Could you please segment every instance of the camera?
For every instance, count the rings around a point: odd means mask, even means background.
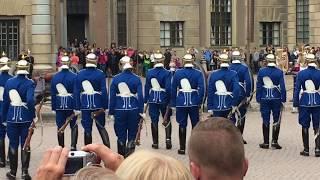
[[[66,163],[64,175],[66,176],[70,176],[75,174],[76,172],[82,168],[92,164],[98,164],[100,163],[98,158],[95,153],[91,152],[79,151],[72,151],[70,152],[69,153],[67,163]]]

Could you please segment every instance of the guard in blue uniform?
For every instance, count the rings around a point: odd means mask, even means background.
[[[211,115],[212,113],[214,117],[222,117],[227,118],[231,111],[234,111],[238,103],[239,91],[239,81],[238,77],[237,72],[230,69],[229,64],[230,60],[227,54],[222,54],[219,56],[220,64],[220,69],[211,73],[208,83],[208,102],[207,100],[208,111]]]
[[[142,84],[139,76],[138,76],[132,72],[131,57],[125,56],[121,58],[120,62],[122,65],[122,72],[114,77],[111,83],[110,88],[110,101],[109,114],[111,118],[115,120],[114,128],[117,137],[117,141],[118,153],[124,156],[127,156],[134,152],[135,148],[135,140],[138,128],[138,125],[140,117],[145,118],[145,114],[143,114],[144,103],[142,89]]]
[[[172,84],[171,95],[172,93],[171,102],[171,107],[176,110],[176,118],[179,125],[179,133],[180,149],[178,150],[178,154],[185,154],[186,138],[186,131],[188,116],[190,117],[192,128],[195,127],[199,120],[199,109],[203,101],[204,93],[204,79],[202,74],[200,70],[195,69],[193,63],[194,59],[191,54],[187,54],[183,57],[184,67],[176,71],[173,77]]]
[[[59,130],[64,124],[67,118],[72,115],[75,105],[75,99],[73,95],[75,81],[77,75],[69,70],[70,61],[69,57],[66,55],[61,58],[62,64],[61,71],[54,75],[51,81],[51,90],[52,106],[52,110],[56,112],[56,125]],[[71,151],[75,151],[77,143],[78,135],[78,126],[76,123],[77,118],[75,117],[70,121],[71,135]],[[58,143],[60,146],[64,147],[64,133],[57,133]]]
[[[153,141],[152,148],[158,149],[158,125],[160,112],[164,118],[170,99],[171,75],[170,71],[166,70],[163,64],[164,56],[159,52],[154,54],[154,59],[155,63],[154,68],[149,70],[146,77],[145,90],[145,98],[144,102],[149,104],[149,115],[151,119],[151,127],[152,137]],[[172,149],[171,136],[172,127],[171,123],[165,128],[166,140],[166,149]]]
[[[10,68],[8,65],[8,63],[9,59],[3,53],[3,57],[0,58],[0,72],[1,70],[0,79],[0,111],[1,113],[2,111],[3,102],[3,98],[4,88],[6,83],[8,79],[12,78],[12,76],[7,72],[11,69]],[[5,150],[5,142],[6,128],[5,123],[6,125],[6,120],[3,119],[0,112],[0,121],[1,122],[0,127],[0,168],[3,167],[5,167],[6,163],[5,157],[6,159]]]
[[[13,78],[9,79],[6,83],[3,98],[2,117],[7,123],[7,133],[9,140],[9,148],[10,170],[7,174],[8,179],[15,179],[17,170],[18,162],[18,149],[20,144],[22,149],[28,134],[28,130],[32,122],[35,117],[35,108],[34,93],[35,85],[33,81],[27,78],[29,66],[29,63],[25,60],[23,55],[21,60],[19,60],[16,66],[17,70],[17,75]],[[27,150],[21,150],[22,178],[23,179],[31,179],[28,171],[30,159],[30,149],[25,149]]]
[[[256,95],[256,100],[260,105],[260,110],[263,121],[262,127],[263,131],[264,142],[261,144],[259,144],[260,148],[267,149],[269,148],[269,137],[270,121],[270,117],[271,111],[273,117],[272,140],[271,147],[274,149],[279,149],[283,148],[278,144],[278,139],[280,128],[281,121],[279,121],[280,119],[281,112],[284,106],[283,103],[287,102],[286,101],[286,90],[284,80],[284,72],[277,68],[275,63],[276,61],[275,57],[272,53],[266,56],[267,63],[268,61],[267,67],[260,69],[258,73],[256,88],[257,86]]]
[[[308,65],[307,69],[300,71],[297,76],[297,79],[294,93],[293,106],[299,108],[299,123],[302,127],[302,135],[304,150],[299,155],[305,156],[309,156],[309,133],[310,121],[312,120],[314,132],[315,136],[316,136],[315,141],[315,156],[320,158],[320,138],[319,131],[320,109],[320,96],[319,92],[320,80],[320,70],[317,69],[317,63],[316,65],[317,60],[313,54],[306,54],[306,61]],[[302,89],[302,94],[299,99],[299,94]]]
[[[86,58],[86,68],[80,71],[76,78],[75,88],[74,90],[76,101],[76,111],[81,110],[82,119],[81,123],[84,129],[84,141],[86,145],[92,143],[92,123],[93,125],[92,113],[103,110],[105,111],[108,107],[108,97],[106,85],[106,81],[105,74],[101,70],[97,69],[97,56],[93,53],[89,53]],[[110,147],[110,143],[108,134],[105,128],[105,113],[103,112],[95,117],[96,126],[102,139],[104,145]]]
[[[252,90],[252,80],[250,76],[249,67],[241,62],[243,59],[241,56],[240,51],[236,50],[232,52],[232,63],[230,66],[230,70],[236,71],[238,75],[239,81],[239,89],[237,106],[241,106],[237,108],[239,108],[240,115],[240,119],[238,124],[236,124],[237,127],[240,131],[242,135],[244,130],[245,125],[246,115]],[[235,123],[235,116],[233,116],[232,119]],[[244,145],[248,143],[244,140],[243,139]]]

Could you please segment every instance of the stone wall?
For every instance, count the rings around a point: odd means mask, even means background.
[[[139,0],[137,3],[137,33],[137,48],[142,49],[148,50],[153,49],[160,49],[160,21],[184,21],[184,47],[180,48],[173,48],[178,51],[179,56],[185,53],[185,49],[192,47],[190,46],[198,47],[200,46],[199,15],[199,0],[174,0],[176,1],[164,0],[151,1],[149,0]]]
[[[254,42],[253,44],[257,47],[261,46],[260,45],[260,22],[280,22],[280,46],[285,45],[287,45],[288,41],[288,10],[287,6],[288,4],[288,0],[267,0],[269,1],[263,0],[255,0],[254,5],[254,36]]]
[[[320,46],[320,1],[318,0],[309,0],[309,19],[310,17],[309,25],[310,37],[309,41],[311,46]]]

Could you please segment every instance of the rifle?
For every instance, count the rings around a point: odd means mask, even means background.
[[[138,147],[141,143],[140,142],[141,137],[140,139],[141,135],[141,131],[143,127],[143,123],[145,120],[145,119],[141,117],[139,122],[138,125],[138,129],[135,140],[135,143]],[[148,108],[149,105],[148,102],[144,109],[143,113],[145,114]]]
[[[99,127],[100,125],[100,128],[104,128],[103,127],[97,120],[96,117],[106,112],[105,111],[104,109],[98,109],[100,110],[93,111],[91,114],[91,118],[96,122]]]
[[[162,125],[166,128],[170,125],[171,121],[170,117],[169,119],[169,114],[171,109],[169,105],[168,105],[166,109],[166,110],[165,114],[163,118],[163,122]]]
[[[248,106],[249,102],[245,97],[245,100],[244,98],[236,108],[236,112],[232,112],[232,110],[230,111],[227,117],[227,119],[231,119],[232,115],[235,113],[240,114],[239,109],[240,107],[246,104],[247,104]],[[240,120],[237,120],[236,124],[238,124],[239,122],[238,121]],[[240,123],[241,124],[241,121]]]
[[[58,133],[60,134],[64,133],[64,131],[68,125],[72,120],[74,117],[78,117],[78,114],[73,113],[68,117],[67,118],[65,122],[61,128],[59,128]]]
[[[29,128],[27,137],[23,146],[23,150],[31,149],[30,148],[30,144],[32,136],[34,132],[35,127],[36,129],[36,124],[39,119],[42,123],[41,109],[45,101],[45,96],[44,94],[37,108],[36,109],[36,117],[38,117],[34,119],[31,124]]]

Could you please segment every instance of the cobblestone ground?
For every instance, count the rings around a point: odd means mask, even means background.
[[[259,112],[250,112],[248,115],[247,124],[245,130],[244,137],[248,143],[245,147],[246,156],[249,160],[249,168],[246,179],[298,179],[296,180],[305,179],[315,180],[320,178],[320,158],[315,158],[313,150],[314,148],[313,136],[310,136],[310,141],[311,157],[300,157],[299,152],[302,148],[300,129],[297,123],[297,115],[285,111],[280,134],[279,143],[283,146],[283,150],[263,150],[258,148],[258,144],[262,142],[261,123]],[[33,176],[42,157],[43,152],[48,148],[55,146],[57,144],[56,135],[56,129],[54,123],[50,122],[46,122],[44,128],[43,141],[40,147],[37,147],[41,139],[40,130],[37,129],[32,140],[32,148],[33,146],[30,168],[31,173]],[[178,143],[178,125],[173,122],[173,150],[166,150],[164,142],[165,136],[164,129],[160,129],[160,149],[156,151],[176,158],[183,162],[188,167],[188,157],[183,155],[177,155]],[[150,122],[147,120],[147,136],[146,133],[146,128],[143,129],[141,139],[142,137],[142,145],[136,149],[148,149],[154,151],[151,148],[151,141]],[[113,128],[113,122],[108,122],[106,126],[111,138],[111,148],[116,152],[116,140]],[[93,135],[93,142],[101,142],[98,132],[94,128]],[[80,127],[80,133],[78,147],[83,146],[83,131]],[[9,167],[0,170],[0,179],[5,179],[5,174]],[[66,130],[66,145],[70,144],[70,131]],[[190,128],[187,135],[187,139],[190,134]],[[19,170],[21,167],[21,163],[19,163]],[[17,175],[20,176],[20,170]]]
[[[257,112],[258,106],[254,101],[252,104],[252,108],[247,116],[247,121],[244,136],[248,143],[245,147],[246,156],[249,160],[249,168],[246,179],[250,180],[263,179],[283,179],[298,180],[302,179],[309,180],[317,180],[320,176],[320,158],[314,158],[314,140],[313,135],[310,135],[310,143],[311,157],[303,157],[298,154],[302,149],[301,131],[297,121],[297,114],[292,114],[289,109],[291,103],[287,103],[286,113],[284,111],[279,140],[279,143],[283,146],[283,150],[263,150],[258,148],[258,144],[262,142],[261,122],[260,114]],[[41,137],[40,129],[37,129],[32,140],[32,150],[30,168],[30,173],[34,175],[43,153],[46,149],[57,145],[56,130],[52,115],[51,117],[44,116],[45,121],[43,137]],[[172,137],[173,143],[173,150],[166,150],[164,142],[165,136],[164,131],[160,125],[159,135],[160,141],[160,149],[156,151],[176,158],[183,162],[188,167],[188,157],[184,155],[178,155],[177,150],[179,145],[178,138],[178,126],[174,121],[173,126],[173,133]],[[141,138],[143,144],[136,149],[148,149],[154,151],[151,147],[151,142],[150,121],[147,119],[147,128],[144,127]],[[106,125],[108,131],[111,139],[111,148],[116,152],[116,139],[113,127],[113,122],[107,122]],[[93,142],[101,143],[101,140],[99,134],[95,128],[93,128]],[[80,125],[78,149],[83,145],[83,130]],[[9,168],[8,167],[0,169],[0,179],[5,179],[5,174]],[[70,145],[70,131],[68,128],[65,133],[66,141],[66,145]],[[291,77],[287,77],[287,86],[289,90],[292,86],[292,82]],[[288,93],[288,100],[292,98],[292,93],[291,89]],[[50,107],[44,107],[44,112],[49,112]],[[21,163],[19,163],[18,177],[20,177],[20,173]],[[187,138],[190,136],[190,129],[188,129]],[[38,146],[42,139],[42,144],[38,148]],[[202,117],[206,117],[205,113]]]

